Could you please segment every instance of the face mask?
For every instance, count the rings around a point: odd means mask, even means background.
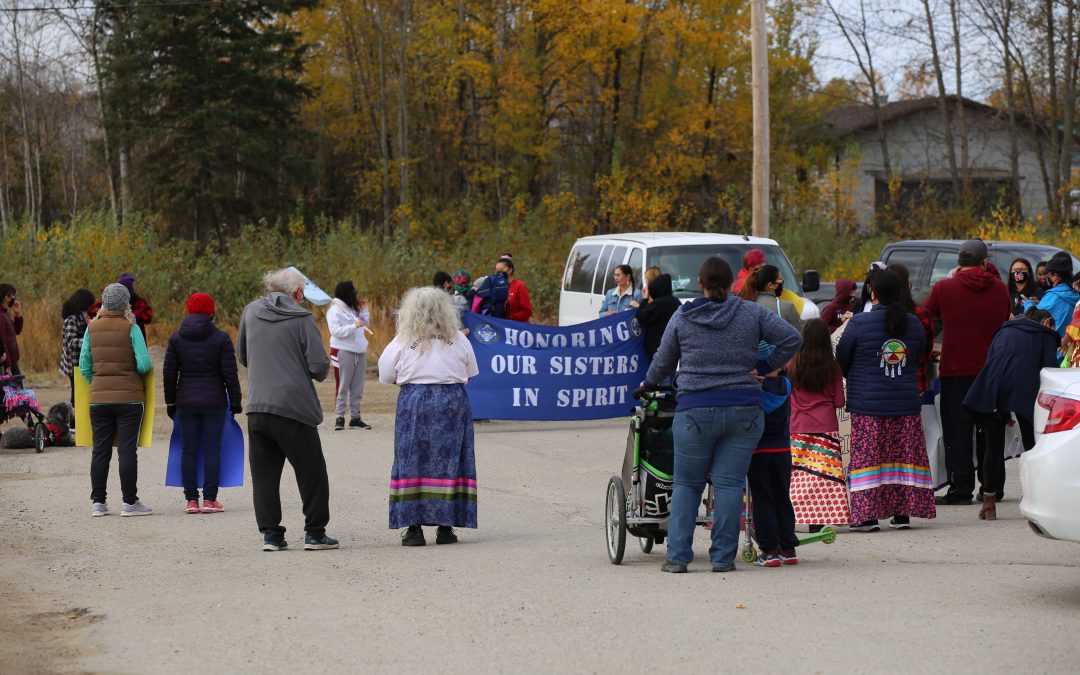
[[[778,284],[777,285],[774,293],[778,298],[783,292],[783,284],[782,282]]]
[[[1014,280],[1018,282],[1022,282],[1026,281],[1028,277],[1028,273],[1025,271],[1016,271],[1012,273]]]

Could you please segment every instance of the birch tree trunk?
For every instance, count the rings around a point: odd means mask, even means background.
[[[956,113],[957,133],[960,138],[960,155],[959,166],[962,188],[962,197],[964,206],[969,209],[973,207],[973,198],[970,168],[968,131],[966,121],[963,93],[962,64],[959,6],[959,0],[950,0],[949,3],[955,62],[954,64],[956,95]]]
[[[409,182],[408,164],[409,150],[408,144],[407,77],[407,51],[411,17],[411,0],[400,0],[400,39],[398,61],[398,80],[399,127],[398,131],[399,141],[398,159],[399,163],[399,204],[403,206],[408,202]],[[402,210],[401,226],[408,224]]]
[[[963,192],[957,164],[955,144],[953,134],[947,94],[945,87],[942,66],[937,42],[932,13],[929,0],[922,0],[927,27],[927,33],[931,50],[932,64],[938,91],[939,108],[942,119],[944,141],[950,177],[954,198],[961,197]]]

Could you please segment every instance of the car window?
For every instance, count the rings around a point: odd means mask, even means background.
[[[914,249],[895,249],[889,252],[887,259],[883,261],[888,265],[900,263],[906,266],[909,272],[909,278],[914,285],[919,285],[923,279],[924,263],[926,259],[926,255],[925,251]]]
[[[583,244],[576,247],[568,264],[564,281],[564,290],[575,292],[588,293],[592,291],[593,280],[603,248],[600,244]]]
[[[931,286],[937,282],[948,277],[950,271],[958,265],[958,258],[956,253],[951,251],[943,251],[937,253],[934,265],[932,269],[929,284]]]
[[[641,248],[634,248],[631,252],[628,263],[633,271],[633,276],[635,283],[635,287],[639,289],[644,286],[644,282],[642,266],[644,256]]]
[[[598,275],[596,282],[594,284],[594,292],[599,293],[604,293],[615,285],[613,277],[616,267],[622,263],[627,251],[627,246],[614,246],[606,260],[606,269],[602,278]]]
[[[802,290],[791,264],[784,252],[776,245],[732,244],[714,245],[669,246],[655,247],[648,250],[647,266],[656,266],[672,277],[673,293],[676,297],[694,297],[702,294],[697,282],[697,276],[701,265],[708,256],[716,255],[727,261],[735,275],[741,270],[743,255],[753,247],[765,253],[767,263],[778,267],[785,281],[785,286],[799,295],[803,295]]]

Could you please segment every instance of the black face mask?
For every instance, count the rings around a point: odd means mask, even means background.
[[[1021,283],[1025,282],[1028,278],[1028,273],[1025,271],[1017,271],[1012,273],[1014,279],[1017,283]]]
[[[783,282],[779,283],[778,283],[775,289],[774,293],[778,298],[783,292]]]

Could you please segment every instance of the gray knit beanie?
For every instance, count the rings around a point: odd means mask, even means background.
[[[130,301],[130,294],[126,287],[118,283],[112,283],[105,287],[102,293],[102,307],[106,310],[117,311],[126,309],[129,305]]]

